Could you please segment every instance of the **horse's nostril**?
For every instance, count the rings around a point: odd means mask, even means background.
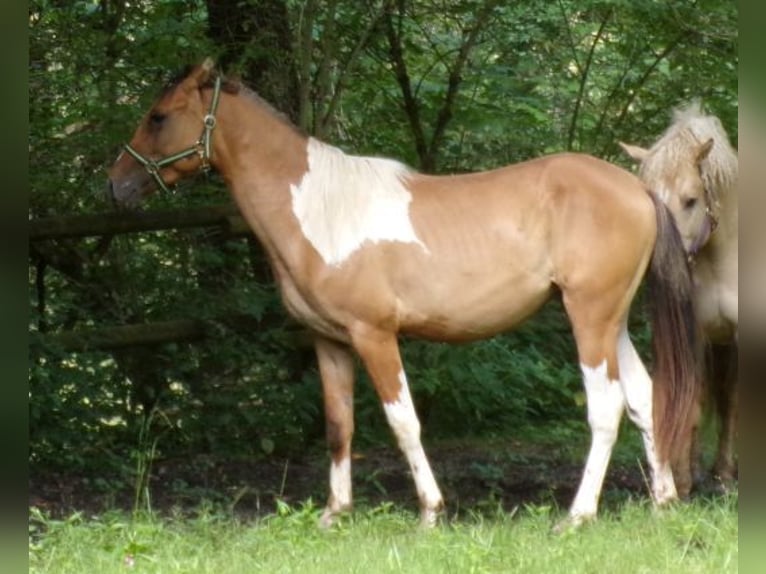
[[[114,185],[112,180],[108,177],[105,188],[105,192],[106,200],[113,205],[116,203],[116,200],[114,192]]]

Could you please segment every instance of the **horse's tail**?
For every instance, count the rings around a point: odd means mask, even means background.
[[[653,414],[656,448],[661,461],[671,460],[678,455],[685,442],[691,439],[692,430],[698,421],[703,384],[701,342],[694,310],[691,270],[681,238],[671,213],[665,204],[649,191],[655,207],[657,222],[657,238],[648,273],[649,303],[653,335],[654,368],[653,373]]]

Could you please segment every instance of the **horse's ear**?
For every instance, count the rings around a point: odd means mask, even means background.
[[[628,156],[637,161],[641,162],[645,160],[649,153],[647,149],[637,146],[625,143],[620,141],[618,143],[623,150]]]
[[[699,147],[696,154],[696,160],[697,166],[707,157],[711,150],[714,144],[713,138],[710,138],[702,144]]]
[[[188,90],[195,90],[206,84],[210,77],[215,67],[215,63],[212,58],[208,57],[198,66],[194,68],[185,81]]]

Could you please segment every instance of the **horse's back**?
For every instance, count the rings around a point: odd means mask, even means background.
[[[394,244],[377,246],[377,256],[370,252],[371,267],[382,271],[402,329],[423,337],[478,338],[514,327],[536,311],[552,294],[556,287],[599,293],[607,285],[620,284],[620,288],[632,289],[643,275],[655,241],[656,225],[653,203],[638,179],[627,171],[592,156],[568,153],[548,156],[494,170],[455,176],[414,176],[408,183],[413,196],[410,209],[413,225],[423,245]]]
[[[623,276],[635,281],[641,277],[651,255],[657,232],[655,208],[646,188],[635,175],[615,165],[587,154],[563,153],[539,159],[539,193],[549,207],[549,231],[548,240],[557,286],[574,288],[583,283],[606,283]]]

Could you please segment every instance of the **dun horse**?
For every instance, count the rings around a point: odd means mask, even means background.
[[[621,144],[626,153],[641,163],[639,174],[649,187],[656,190],[673,214],[692,263],[696,313],[708,344],[710,392],[717,414],[719,426],[718,446],[713,471],[715,477],[726,487],[732,486],[736,475],[735,450],[737,418],[738,322],[738,158],[718,118],[704,114],[698,104],[694,104],[676,112],[673,123],[653,146],[647,150],[633,145]],[[684,495],[690,491],[699,460],[696,431],[683,458],[673,465],[679,492]]]
[[[651,474],[652,499],[660,505],[677,497],[669,461],[674,441],[685,432],[696,397],[690,276],[682,272],[685,256],[678,232],[667,209],[629,172],[588,155],[560,154],[485,172],[442,177],[420,174],[393,160],[354,156],[302,134],[249,90],[214,73],[210,59],[164,89],[109,172],[110,193],[117,203],[130,206],[155,189],[211,167],[220,172],[241,212],[267,251],[287,310],[312,330],[322,383],[329,448],[331,452],[328,501],[320,522],[327,526],[352,505],[351,444],[353,429],[354,351],[359,355],[381,400],[387,420],[409,464],[419,498],[422,525],[434,525],[444,500],[421,444],[420,428],[397,343],[398,334],[455,342],[485,338],[517,326],[558,291],[574,331],[587,398],[592,442],[579,489],[564,525],[576,525],[596,515],[601,488],[624,407],[641,431]],[[653,383],[628,336],[628,310],[648,267],[654,286],[656,377]]]

